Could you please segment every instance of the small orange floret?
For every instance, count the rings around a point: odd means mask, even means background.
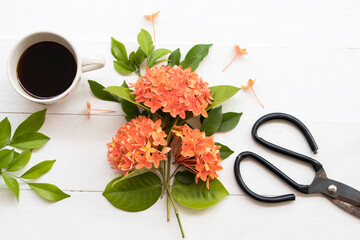
[[[223,72],[227,69],[236,58],[240,55],[248,54],[248,52],[246,52],[246,49],[242,49],[237,45],[235,43],[235,48],[234,46],[236,53],[235,57],[230,61],[230,63],[221,71]]]
[[[220,146],[216,146],[214,142],[213,137],[206,137],[204,132],[202,132],[198,129],[192,129],[186,125],[179,127],[177,125],[173,131],[175,133],[174,150],[173,152],[175,161],[181,166],[185,168],[191,172],[195,174],[195,182],[198,183],[198,180],[206,181],[206,185],[209,190],[209,182],[210,180],[218,177],[217,171],[222,170],[222,166],[219,164],[223,161],[220,157]],[[181,140],[181,144],[176,144],[180,138]]]
[[[88,115],[88,119],[90,119],[91,113],[91,111],[99,111],[110,112],[114,112],[116,111],[108,110],[97,109],[93,109],[91,108],[91,104],[88,100],[87,103],[87,107]]]
[[[160,152],[159,147],[168,144],[164,138],[167,136],[160,126],[161,124],[161,119],[155,122],[144,116],[139,116],[120,127],[116,135],[108,145],[108,160],[113,164],[113,168],[117,169],[120,171],[125,171],[124,175],[126,175],[129,171],[145,167],[149,169],[154,165],[155,168],[159,167],[160,161],[166,161],[167,159],[165,154],[171,150],[169,147],[164,147]]]
[[[155,31],[154,18],[161,12],[159,11],[154,13],[153,13],[150,15],[144,15],[145,18],[150,20],[152,21],[153,29],[154,38],[154,42],[156,42],[155,37]]]
[[[251,89],[254,95],[262,107],[264,108],[264,106],[258,98],[253,89],[253,86],[256,80],[257,79],[251,80],[253,79],[249,79],[246,86],[242,86],[242,87],[244,90]]]

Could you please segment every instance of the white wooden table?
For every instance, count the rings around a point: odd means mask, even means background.
[[[123,80],[136,81],[136,76],[123,77],[113,69],[109,38],[113,36],[130,48],[136,48],[136,37],[141,27],[152,32],[151,23],[142,16],[160,10],[160,14],[156,20],[157,47],[173,49],[180,47],[183,54],[196,43],[214,43],[209,55],[201,64],[197,71],[210,85],[228,84],[238,86],[245,84],[249,78],[256,78],[255,91],[266,107],[262,109],[250,92],[242,91],[223,105],[224,111],[245,112],[236,129],[227,133],[215,135],[215,140],[231,147],[236,152],[221,164],[224,168],[219,177],[231,195],[215,206],[205,210],[193,210],[178,206],[187,239],[358,239],[360,234],[359,220],[334,205],[320,195],[308,196],[296,192],[296,202],[272,205],[256,202],[243,193],[234,180],[233,166],[236,155],[245,150],[254,151],[268,159],[300,183],[309,183],[315,175],[310,167],[273,153],[254,143],[250,135],[251,128],[256,119],[267,113],[278,111],[295,115],[309,127],[319,146],[319,153],[314,157],[324,165],[329,177],[360,189],[360,109],[360,27],[360,2],[356,0],[310,0],[286,1],[282,0],[184,1],[177,2],[136,0],[132,1],[72,1],[68,0],[58,1],[35,0],[31,1],[3,1],[0,5],[0,119],[8,116],[14,128],[31,113],[45,108],[21,98],[12,88],[7,78],[6,65],[8,53],[17,40],[29,33],[41,30],[50,30],[63,34],[73,41],[81,54],[104,54],[107,61],[105,68],[84,74],[82,82],[74,95],[60,103],[47,106],[46,121],[41,131],[52,138],[44,147],[34,152],[29,166],[46,159],[57,159],[53,169],[38,181],[55,183],[72,197],[57,203],[50,203],[40,198],[25,185],[20,185],[20,203],[0,180],[0,238],[8,240],[29,239],[180,239],[176,218],[172,213],[170,224],[166,222],[166,204],[164,198],[144,212],[130,213],[114,208],[101,194],[107,183],[118,175],[110,167],[106,157],[106,144],[125,121],[120,105],[96,99],[89,90],[87,79],[93,79],[107,86],[121,84]],[[248,186],[260,193],[271,195],[288,193],[294,191],[253,161],[245,161],[241,168]],[[261,134],[274,142],[311,156],[311,152],[300,132],[286,124],[276,123],[270,127],[262,127]],[[86,113],[87,99],[97,108],[117,110],[115,114],[95,115],[88,121]],[[249,54],[236,60],[225,72],[220,72],[234,54],[234,43],[248,49]]]

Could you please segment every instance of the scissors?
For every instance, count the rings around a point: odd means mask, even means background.
[[[272,150],[312,165],[315,172],[315,177],[310,185],[299,184],[293,180],[268,161],[253,152],[247,151],[240,153],[237,157],[234,166],[235,177],[242,190],[255,200],[270,203],[275,203],[295,200],[295,194],[289,194],[271,197],[259,195],[248,188],[241,176],[240,169],[240,164],[242,160],[249,157],[252,159],[257,161],[267,168],[296,190],[306,194],[321,193],[336,205],[357,217],[360,218],[360,192],[353,188],[337,181],[328,178],[321,163],[314,159],[271,143],[258,136],[257,132],[259,127],[266,122],[273,120],[284,120],[290,122],[300,129],[300,130],[305,137],[312,151],[316,154],[318,149],[316,142],[308,129],[300,120],[290,115],[283,113],[272,113],[264,116],[257,120],[252,129],[252,135],[253,139],[262,145]]]

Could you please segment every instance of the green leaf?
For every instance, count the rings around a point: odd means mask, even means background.
[[[124,99],[144,109],[150,113],[151,112],[149,108],[140,103],[135,101],[135,95],[130,93],[133,91],[129,89],[130,88],[116,86],[112,86],[104,89],[104,90],[109,92],[120,98]]]
[[[112,182],[112,187],[120,181],[121,181],[137,176],[150,171],[152,169],[148,169],[143,167],[143,168],[138,169],[134,170],[126,175],[127,176],[122,176],[117,178],[116,177],[117,181],[112,181],[113,183]]]
[[[8,167],[11,162],[13,161],[14,157],[14,150],[12,149],[13,150],[8,149],[4,149],[0,151],[0,169],[3,168],[4,168]]]
[[[19,153],[14,150],[14,157],[12,158],[16,158],[21,154]]]
[[[179,182],[183,184],[187,184],[185,185],[191,184],[195,182],[195,176],[197,176],[193,173],[189,171],[185,170],[186,171],[177,172],[175,175],[175,179]]]
[[[152,206],[159,199],[162,190],[162,186],[160,178],[155,174],[151,172],[147,172],[118,182],[119,178],[116,178],[109,183],[102,195],[114,206],[120,209],[127,211],[133,212],[142,211]],[[113,183],[117,181],[114,185]]]
[[[140,114],[139,107],[138,109],[137,105],[124,99],[120,98],[119,97],[120,104],[121,102],[123,112],[126,114],[126,120],[129,121],[137,116],[141,115]],[[121,86],[128,89],[128,86],[125,80]]]
[[[97,98],[107,101],[112,101],[117,102],[119,101],[118,97],[114,96],[108,92],[103,90],[105,87],[97,82],[92,80],[88,80],[89,85],[92,92]]]
[[[217,132],[221,124],[222,118],[222,106],[219,107],[214,109],[213,109],[208,113],[208,117],[204,119],[200,131],[205,132],[206,136],[210,136]]]
[[[48,160],[46,161],[40,162],[40,163],[34,166],[27,171],[23,174],[22,173],[21,178],[28,179],[35,179],[40,177],[44,174],[48,172],[52,167],[56,160]]]
[[[238,92],[241,88],[233,87],[235,86],[225,85],[220,85],[216,86],[210,87],[212,98],[213,96],[214,100],[211,105],[210,105],[205,109],[208,110],[216,106],[229,99]]]
[[[165,62],[168,60],[166,59],[161,59],[163,60],[156,61],[154,64],[154,66],[160,63]]]
[[[27,183],[31,189],[37,193],[40,196],[50,201],[59,201],[69,197],[71,196],[65,193],[56,186],[52,184],[44,183]]]
[[[16,179],[7,173],[6,172],[2,172],[2,176],[4,180],[4,181],[8,187],[13,193],[16,197],[18,202],[19,200],[19,185]]]
[[[17,127],[13,136],[13,139],[25,133],[33,132],[37,132],[42,126],[45,120],[45,116],[46,110],[45,108],[44,110],[36,112],[32,114]]]
[[[146,56],[144,52],[142,51],[140,47],[139,47],[135,54],[135,60],[136,64],[140,65],[142,63]]]
[[[0,148],[6,146],[9,141],[11,137],[11,126],[9,121],[7,117],[0,122]]]
[[[122,43],[118,41],[112,37],[111,38],[111,52],[114,57],[118,60],[120,60],[124,62],[126,62],[128,61],[126,49],[123,43]]]
[[[149,109],[148,108],[140,103],[135,101],[135,96],[134,94],[130,94],[132,91],[128,88],[116,86],[111,86],[104,89],[104,90],[113,94],[119,97],[137,105],[145,109]]]
[[[141,30],[137,37],[137,40],[139,44],[141,49],[145,54],[145,55],[149,57],[152,52],[153,51],[155,47],[153,44],[152,38],[151,36],[146,30],[142,29]]]
[[[160,58],[170,53],[171,53],[171,51],[167,49],[161,48],[159,49],[157,49],[153,51],[149,57],[148,64],[147,62],[147,67],[152,68],[150,67],[154,66],[156,61]]]
[[[143,116],[145,116],[151,119],[155,118],[154,117],[154,116],[150,111],[144,110],[141,112],[142,117]]]
[[[201,56],[201,60],[205,58],[208,55],[209,49],[213,44],[199,44],[197,45],[196,45],[190,49],[185,57],[185,59],[190,58],[196,56]]]
[[[136,63],[135,58],[135,53],[136,52],[132,51],[129,56],[129,61],[135,64]]]
[[[180,64],[180,60],[181,56],[180,49],[178,48],[175,50],[169,55],[168,60],[168,65],[171,66],[177,65],[178,67]]]
[[[10,144],[11,146],[16,147],[22,149],[32,149],[41,147],[47,143],[50,139],[50,138],[45,135],[41,133],[35,132],[36,133],[30,132],[29,133],[25,133],[13,139]]]
[[[128,88],[129,89],[128,85],[125,80],[124,80],[121,86],[121,87]]]
[[[111,86],[104,89],[104,91],[106,91],[117,96],[130,102],[134,102],[135,104],[135,95],[130,93],[133,92],[128,88],[127,87],[115,86]]]
[[[231,130],[237,126],[238,122],[239,122],[242,115],[242,111],[241,113],[232,112],[228,112],[228,113],[223,114],[222,121],[220,126],[218,130],[218,132],[222,132]]]
[[[218,179],[210,180],[209,185],[209,190],[206,186],[206,182],[199,180],[198,184],[194,183],[190,184],[186,184],[182,183],[175,178],[174,181],[173,186],[171,191],[175,199],[181,204],[187,207],[198,209],[206,208],[216,204],[224,198],[224,197],[230,195],[226,189]],[[180,172],[176,173],[180,175]]]
[[[134,104],[130,102],[112,94],[107,91],[104,91],[105,87],[95,81],[89,80],[89,83],[91,90],[95,96],[103,100],[118,102],[120,102],[122,106],[123,111],[127,116],[126,115],[127,120],[129,120],[141,114],[140,113],[138,107]],[[128,86],[124,80],[123,85],[121,86],[127,89],[128,89]]]
[[[202,124],[205,118],[205,116],[204,118],[201,114],[200,116],[200,120],[199,118],[201,124]],[[209,112],[208,110],[207,112]]]
[[[140,115],[140,112],[138,107],[134,104],[128,101],[122,99],[121,102],[122,107],[123,111],[130,120]]]
[[[230,155],[234,153],[234,151],[233,151],[228,147],[227,146],[217,142],[215,142],[215,145],[220,146],[221,146],[220,151],[220,157],[223,161],[224,160],[230,156]]]
[[[179,64],[182,65],[184,69],[188,67],[191,67],[191,70],[194,71],[196,70],[202,60],[208,55],[209,49],[213,44],[198,44],[191,48],[184,58],[186,59]],[[192,59],[191,61],[188,59]]]
[[[29,149],[27,150],[25,150],[19,155],[11,162],[9,168],[6,170],[10,172],[11,172],[20,170],[24,168],[29,161],[30,160],[32,151]]]
[[[196,68],[195,67],[200,61],[201,57],[199,56],[193,56],[195,57],[188,58],[183,60],[180,64],[181,65],[183,69],[185,69],[189,67],[190,67],[192,72],[195,71]]]
[[[113,61],[113,63],[115,70],[121,74],[125,74],[123,75],[129,74],[134,72],[135,70],[132,66],[127,64],[121,60],[117,60],[119,61]]]

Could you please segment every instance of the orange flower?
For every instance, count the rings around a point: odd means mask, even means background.
[[[236,54],[235,56],[230,62],[222,71],[223,72],[227,69],[236,58],[240,55],[249,54],[246,51],[246,49],[240,49],[240,47],[239,46],[235,44],[235,48]]]
[[[140,102],[144,102],[145,105],[151,108],[151,112],[153,113],[160,109],[164,112],[169,112],[174,118],[178,115],[183,119],[185,118],[187,110],[193,112],[194,116],[202,115],[207,118],[206,108],[211,102],[212,98],[208,87],[208,83],[202,81],[197,74],[191,72],[191,69],[189,68],[183,70],[181,66],[176,66],[172,67],[168,66],[162,66],[160,67],[155,67],[152,69],[147,68],[145,76],[140,77],[135,83],[130,83],[129,86],[134,87],[134,91],[131,93],[136,95],[135,101]]]
[[[253,86],[256,80],[257,79],[251,80],[253,79],[249,79],[247,84],[246,86],[242,86],[242,87],[244,90],[251,89],[256,98],[262,107],[264,108],[264,106],[258,98],[253,89]]]
[[[150,15],[144,15],[145,18],[151,20],[152,20],[153,29],[154,41],[155,42],[156,42],[155,37],[155,31],[154,18],[161,12],[159,11],[154,13],[153,13]]]
[[[91,104],[88,100],[87,102],[87,107],[88,115],[88,119],[90,119],[91,113],[91,111],[99,111],[110,112],[114,112],[116,111],[108,110],[94,109],[91,108]]]
[[[138,116],[119,128],[117,135],[113,138],[111,142],[107,144],[108,148],[108,160],[114,165],[112,166],[120,171],[125,171],[124,175],[126,175],[130,170],[139,169],[143,167],[150,169],[153,164],[156,169],[159,166],[160,162],[167,160],[166,153],[170,151],[170,147],[164,147],[161,152],[159,149],[160,145],[165,146],[167,143],[165,139],[166,135],[160,126],[161,124],[161,120],[154,121],[144,116]]]
[[[216,146],[214,143],[213,137],[206,137],[204,132],[202,132],[198,129],[192,129],[186,125],[180,127],[176,126],[174,132],[176,137],[174,143],[174,152],[173,152],[175,160],[178,164],[197,175],[195,177],[195,182],[198,183],[199,177],[202,181],[206,181],[206,185],[209,190],[209,180],[213,179],[218,177],[217,171],[222,170],[222,166],[218,165],[223,161],[220,157],[220,146]],[[181,143],[176,150],[177,143],[179,139],[181,139]]]

